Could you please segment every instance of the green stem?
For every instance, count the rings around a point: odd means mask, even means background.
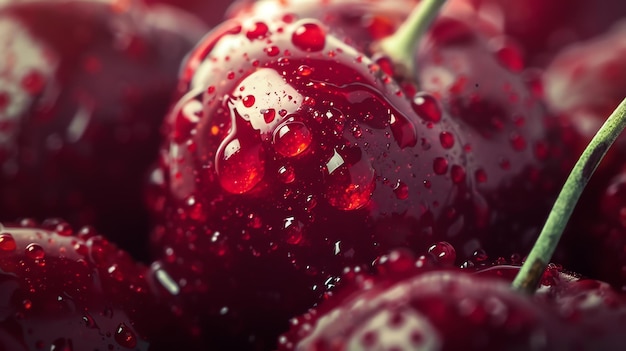
[[[624,99],[603,125],[591,141],[574,167],[563,187],[535,244],[512,284],[514,289],[532,294],[536,289],[545,269],[553,254],[578,200],[590,178],[609,148],[626,126],[626,99]]]
[[[421,0],[419,4],[415,7],[409,16],[398,29],[394,34],[379,41],[377,44],[376,50],[385,54],[393,61],[397,68],[403,70],[402,74],[406,77],[413,78],[416,76],[415,63],[415,52],[419,45],[422,38],[432,23],[437,17],[441,7],[445,4],[446,0]]]

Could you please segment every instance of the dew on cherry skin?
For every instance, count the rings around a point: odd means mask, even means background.
[[[42,73],[33,70],[24,76],[21,83],[25,91],[32,95],[38,94],[42,92],[46,84],[46,80]]]
[[[413,123],[407,119],[403,117],[396,117],[396,115],[392,113],[390,117],[390,126],[395,140],[400,148],[412,147],[416,145],[418,140],[417,132],[415,127]]]
[[[249,29],[246,33],[246,37],[251,40],[260,39],[264,38],[268,33],[269,32],[269,28],[266,23],[260,22],[256,22],[251,29]]]
[[[453,182],[453,183],[458,184],[464,182],[466,178],[466,173],[465,168],[459,165],[452,165],[450,173],[451,173],[451,178]]]
[[[0,236],[0,251],[6,252],[10,252],[15,250],[16,248],[16,243],[14,237],[9,233],[1,233]]]
[[[312,135],[310,131],[304,123],[296,121],[287,121],[276,129],[273,138],[274,149],[280,154],[286,157],[294,157],[303,153],[310,145],[312,141]]]
[[[358,209],[366,205],[369,201],[375,187],[375,172],[369,161],[361,153],[361,149],[357,148],[354,148],[344,151],[350,155],[342,155],[335,150],[333,156],[326,162],[326,168],[328,175],[326,182],[327,189],[325,194],[327,200],[330,205],[341,210],[349,211]]]
[[[440,141],[443,148],[448,149],[452,148],[454,146],[455,140],[454,136],[452,133],[444,131],[440,133]]]
[[[313,22],[306,22],[301,24],[297,27],[292,35],[291,40],[294,46],[304,51],[311,52],[321,51],[325,47],[326,37],[325,31],[320,24]]]
[[[267,55],[271,57],[278,56],[276,55],[280,54],[280,49],[276,46],[273,45],[266,47],[264,50]]]
[[[446,266],[451,266],[455,264],[456,258],[456,252],[454,247],[448,242],[443,241],[437,243],[433,245],[428,249],[428,253],[429,253],[436,259],[439,264]]]
[[[282,182],[286,184],[288,184],[294,182],[296,177],[295,175],[295,171],[293,167],[289,165],[284,165],[279,168],[278,173],[278,179]]]
[[[126,348],[134,348],[137,343],[137,337],[133,331],[124,323],[120,323],[117,328],[115,334],[114,338],[118,344]]]
[[[30,243],[25,249],[25,255],[30,258],[34,260],[39,260],[44,258],[45,254],[43,247],[38,244],[34,243]]]
[[[265,171],[265,165],[264,152],[260,143],[249,145],[242,145],[238,138],[230,140],[225,140],[220,147],[216,156],[216,172],[222,188],[231,193],[236,194],[241,194],[250,191],[254,186],[260,182],[264,175]]]
[[[409,196],[409,188],[407,184],[399,180],[393,190],[397,198],[401,200],[406,200]]]
[[[246,95],[242,100],[242,102],[244,106],[249,108],[253,106],[255,102],[255,97],[252,95]]]
[[[432,95],[424,93],[419,93],[412,99],[411,104],[414,110],[419,117],[426,121],[435,123],[440,121],[442,117],[441,109],[438,102]]]
[[[448,160],[443,157],[436,157],[433,162],[433,169],[436,174],[441,175],[445,174],[448,170]]]
[[[518,151],[522,151],[527,148],[526,147],[526,142],[525,138],[521,135],[517,133],[512,133],[510,136],[510,141],[512,146],[514,150]]]
[[[307,65],[300,65],[297,70],[297,75],[301,77],[307,77],[311,75],[313,73],[314,69],[311,67]]]
[[[269,108],[271,109],[265,109],[261,111],[264,121],[268,124],[272,123],[274,120],[276,116],[276,112],[275,109]]]
[[[289,217],[284,219],[283,223],[283,227],[285,234],[285,242],[292,245],[297,245],[301,243],[304,237],[304,224],[300,221],[299,221],[294,217]]]
[[[478,183],[485,183],[487,180],[487,173],[482,169],[478,169],[475,173],[475,178]]]

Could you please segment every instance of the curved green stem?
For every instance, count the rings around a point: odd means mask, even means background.
[[[441,7],[445,4],[446,0],[421,0],[419,4],[415,7],[409,16],[398,29],[394,34],[379,41],[374,49],[380,51],[386,55],[393,61],[397,68],[402,70],[405,77],[413,79],[416,75],[415,64],[415,52],[419,45],[422,38],[432,23],[437,17]]]
[[[626,126],[626,99],[624,99],[603,125],[591,141],[574,167],[563,187],[535,244],[512,284],[513,288],[525,292],[532,294],[536,289],[545,269],[553,254],[578,200],[590,178],[609,148]]]

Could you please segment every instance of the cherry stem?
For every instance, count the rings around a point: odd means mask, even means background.
[[[415,52],[420,44],[420,41],[432,23],[437,18],[439,11],[447,0],[421,0],[419,4],[414,8],[409,16],[396,31],[395,33],[381,40],[375,44],[375,50],[379,51],[388,56],[398,69],[407,77],[412,78],[416,78],[415,59]]]
[[[593,138],[575,165],[564,185],[552,209],[540,234],[531,251],[512,284],[513,289],[531,294],[535,292],[542,276],[555,250],[572,213],[586,185],[602,159],[615,140],[626,126],[626,97],[606,121]]]

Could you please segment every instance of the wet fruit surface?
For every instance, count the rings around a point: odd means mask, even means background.
[[[508,284],[520,267],[497,264],[488,268],[459,270],[438,268],[434,265],[420,266],[414,258],[398,252],[393,252],[377,265],[377,276],[355,271],[346,272],[342,280],[342,289],[323,303],[291,321],[291,330],[279,338],[279,350],[378,350],[382,349],[405,350],[475,350],[494,349],[568,350],[574,348],[582,350],[617,349],[625,345],[620,336],[624,328],[618,320],[625,318],[626,300],[606,284],[570,275],[553,266],[546,271],[537,294],[533,297],[513,291]],[[597,334],[599,325],[603,332]]]
[[[75,234],[66,223],[56,220],[47,220],[40,226],[34,227],[33,221],[24,221],[22,226],[5,227],[0,224],[0,311],[0,349],[7,350],[154,350],[166,349],[175,345],[188,347],[192,336],[178,326],[175,318],[166,305],[158,301],[145,278],[146,267],[136,264],[126,252],[122,251],[87,227]]]
[[[166,14],[148,12],[134,2],[121,4],[105,1],[48,1],[6,4],[0,6],[0,44],[4,50],[0,64],[0,220],[13,221],[20,217],[36,217],[61,216],[76,225],[93,224],[123,246],[145,258],[145,234],[147,230],[147,217],[143,207],[141,189],[146,170],[155,157],[158,143],[158,129],[173,92],[180,60],[201,33],[192,21],[179,30],[174,27],[181,23],[176,13]]]
[[[330,290],[344,266],[367,265],[391,248],[404,247],[423,252],[435,241],[447,240],[457,247],[460,258],[468,258],[482,246],[493,220],[507,220],[519,215],[514,208],[508,217],[498,211],[496,195],[515,181],[523,185],[522,193],[541,189],[543,178],[529,178],[529,169],[540,172],[546,161],[533,152],[546,135],[537,128],[544,123],[542,110],[527,94],[518,97],[538,110],[529,115],[518,116],[506,110],[476,121],[491,106],[476,97],[478,109],[472,115],[454,111],[470,121],[453,121],[440,101],[430,94],[401,89],[390,76],[389,62],[374,62],[334,37],[321,22],[278,13],[276,18],[247,17],[225,23],[210,34],[191,55],[183,72],[181,86],[188,86],[166,120],[167,141],[162,148],[160,163],[151,176],[151,188],[157,225],[152,237],[160,268],[176,285],[182,301],[216,331],[213,342],[229,345],[247,334],[250,345],[239,347],[268,348],[294,311],[304,311]],[[524,88],[514,85],[504,94],[506,101]],[[482,152],[496,148],[504,150],[502,155],[482,156]],[[526,201],[519,206],[539,207]]]

